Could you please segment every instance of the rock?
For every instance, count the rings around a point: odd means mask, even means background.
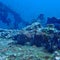
[[[41,28],[41,26],[39,22],[34,22],[34,23],[22,29],[25,30],[27,30],[30,31],[28,30],[32,31],[30,30]]]
[[[56,29],[53,24],[49,24],[48,26],[44,27],[40,27],[40,23],[38,22],[36,22],[26,27],[21,30],[16,31],[12,30],[14,31],[10,31],[9,36],[10,34],[11,39],[15,41],[17,44],[24,45],[34,45],[38,47],[44,47],[47,51],[51,53],[57,50],[58,49],[59,49],[60,44],[59,46],[60,41],[59,43],[60,35],[60,34],[59,30]],[[17,33],[16,34],[16,32],[17,32]]]
[[[28,40],[28,39],[25,35],[21,34],[22,35],[17,35],[13,37],[13,40],[17,41],[18,44],[24,45]]]
[[[46,20],[44,14],[39,14],[38,18],[37,16],[37,20],[42,26],[46,26]]]
[[[50,18],[48,18],[47,23],[48,24],[54,24],[55,25],[55,29],[56,27],[59,31],[60,29],[60,19],[58,19],[54,17]]]
[[[16,58],[16,56],[15,55],[11,55],[6,58],[8,60],[15,60]]]
[[[54,60],[60,60],[60,56],[59,52],[55,51],[54,56]]]

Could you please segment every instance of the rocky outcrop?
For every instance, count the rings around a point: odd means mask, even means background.
[[[50,18],[47,19],[47,24],[54,24],[56,29],[60,30],[60,19],[58,19],[54,17]]]
[[[53,24],[49,24],[45,27],[42,27],[39,22],[36,22],[26,27],[21,30],[12,30],[4,29],[6,30],[0,29],[0,38],[9,39],[13,40],[15,44],[26,45],[34,46],[32,45],[34,45],[38,47],[45,47],[43,48],[47,50],[47,51],[52,53],[53,52],[60,49],[60,30],[57,30],[54,26]]]
[[[57,30],[56,27],[55,29],[53,24],[49,24],[45,27],[42,27],[39,22],[36,22],[26,27],[21,30],[13,30],[3,29],[5,30],[1,29],[0,30],[0,38],[11,40],[10,39],[12,40],[12,43],[7,42],[9,43],[7,44],[13,44],[13,43],[21,45],[26,45],[33,46],[34,45],[38,47],[42,47],[47,50],[47,51],[52,53],[53,52],[60,49],[60,30]]]
[[[53,24],[50,24],[46,27],[41,27],[40,23],[38,22],[36,22],[31,25],[24,28],[20,31],[20,34],[14,36],[13,39],[13,40],[18,41],[16,42],[23,45],[26,44],[28,41],[29,43],[29,45],[36,45],[38,47],[43,47],[49,51],[50,52],[52,52],[58,49],[60,49],[60,31],[56,29],[55,29]]]

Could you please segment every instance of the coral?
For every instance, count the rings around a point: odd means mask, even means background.
[[[36,45],[38,47],[43,47],[49,51],[47,52],[51,52],[51,53],[58,49],[60,49],[60,43],[59,45],[60,41],[60,34],[59,30],[56,29],[53,24],[49,24],[45,27],[39,27],[41,26],[39,22],[36,22],[32,24],[33,25],[27,26],[28,27],[22,29],[22,34],[20,31],[21,34],[15,36],[14,39],[15,40],[20,44],[24,44],[23,45],[27,42],[29,42],[29,45]]]
[[[28,45],[33,46],[34,45],[38,47],[44,47],[44,49],[45,49],[49,52],[51,53],[55,51],[60,49],[60,31],[55,28],[53,24],[49,24],[45,27],[41,27],[40,23],[38,22],[36,22],[26,27],[21,30],[6,30],[8,29],[4,30],[0,29],[0,38],[9,39],[7,40],[11,39],[13,41],[9,41],[4,44],[8,45],[12,44],[13,46],[13,42],[15,44],[25,45]]]
[[[13,59],[18,60],[25,60],[23,59],[28,60],[44,60],[42,59],[46,60],[50,60],[48,59],[53,60],[57,57],[60,58],[60,57],[58,57],[55,53],[54,55],[55,51],[56,51],[60,50],[60,31],[56,29],[50,25],[49,26],[43,27],[41,27],[33,28],[30,30],[28,27],[27,29],[23,28],[22,30],[10,30],[4,29],[6,30],[0,29],[0,34],[4,33],[3,34],[3,35],[0,36],[0,57],[1,55],[0,59],[3,60],[15,60]],[[34,24],[34,27],[38,26],[39,25],[41,24],[37,24],[36,26]],[[29,26],[31,27],[29,28],[31,28],[33,24]],[[52,33],[49,33],[49,31],[52,31]],[[5,33],[8,33],[6,36]],[[58,53],[60,53],[59,51]]]

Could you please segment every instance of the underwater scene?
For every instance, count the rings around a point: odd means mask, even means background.
[[[60,60],[60,0],[0,0],[0,60]]]

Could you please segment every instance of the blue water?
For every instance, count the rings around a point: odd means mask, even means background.
[[[22,28],[32,22],[32,20],[37,18],[39,15],[40,13],[41,15],[41,13],[45,15],[45,19],[44,22],[47,18],[48,17],[53,17],[60,18],[60,0],[56,1],[58,0],[0,0],[0,2],[1,2],[6,6],[8,7],[13,11],[19,14],[22,19],[23,20],[27,22],[26,24],[23,23],[19,24],[18,22],[19,26],[19,29]],[[3,24],[0,20],[0,28],[7,28],[11,29],[9,28],[14,29],[13,27],[13,23],[10,24],[10,26],[7,26],[4,22]],[[12,22],[14,22],[12,18],[10,17]],[[18,27],[15,27],[15,29],[18,28]],[[17,25],[17,23],[15,24]],[[16,18],[16,20],[17,20],[17,19]],[[12,25],[12,26],[11,27],[11,25]]]

